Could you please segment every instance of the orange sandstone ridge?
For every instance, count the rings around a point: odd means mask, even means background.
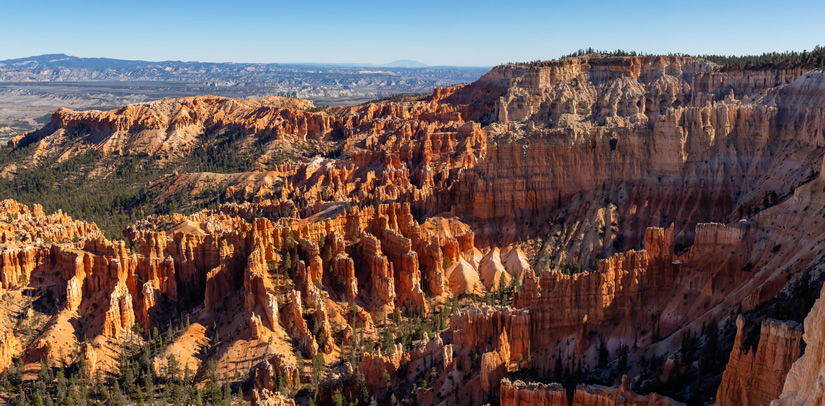
[[[58,297],[48,323],[37,325],[30,337],[11,329],[0,337],[0,371],[19,358],[33,372],[44,355],[52,364],[83,362],[111,378],[119,375],[118,355],[128,345],[147,342],[151,330],[188,321],[164,350],[152,354],[153,369],[166,374],[170,354],[191,370],[195,381],[205,385],[207,373],[246,375],[246,400],[258,405],[305,403],[307,390],[321,404],[363,390],[378,401],[398,394],[409,404],[596,405],[671,405],[695,402],[673,387],[704,388],[705,378],[686,378],[703,369],[717,404],[767,405],[772,399],[820,399],[798,383],[816,380],[815,368],[806,366],[822,349],[813,326],[769,319],[765,316],[801,277],[819,276],[825,232],[825,180],[821,177],[825,145],[825,72],[801,70],[724,71],[702,59],[675,57],[608,57],[588,55],[554,62],[498,66],[473,84],[440,90],[419,101],[389,102],[315,111],[308,101],[279,98],[244,101],[213,97],[164,100],[103,112],[56,111],[47,127],[11,141],[11,149],[34,145],[29,154],[1,172],[5,176],[96,151],[108,158],[149,158],[174,168],[198,149],[210,149],[229,132],[232,148],[257,152],[247,172],[220,173],[176,171],[146,183],[145,192],[161,203],[181,192],[193,200],[219,184],[218,201],[241,200],[194,213],[144,217],[126,228],[124,242],[105,239],[95,225],[6,200],[0,204],[0,283],[12,297],[29,288]],[[722,326],[712,363],[690,357],[691,336],[707,351],[710,324]],[[604,385],[570,378],[587,370]],[[102,163],[89,173],[105,178],[113,170]],[[8,311],[0,321],[33,320]],[[285,150],[301,158],[276,161]],[[314,383],[313,371],[320,368],[323,380]],[[750,333],[760,325],[756,345]],[[408,326],[413,320],[431,327]]]

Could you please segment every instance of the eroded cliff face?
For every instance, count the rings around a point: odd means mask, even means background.
[[[802,338],[802,326],[794,322],[785,323],[770,319],[762,323],[758,342],[750,349],[745,349],[745,320],[740,316],[737,320],[737,333],[733,349],[716,396],[716,405],[767,405],[781,393],[784,380],[793,363],[801,356]]]
[[[612,388],[595,385],[591,386],[581,385],[576,388],[571,402],[568,398],[567,390],[559,384],[525,383],[519,380],[512,382],[505,378],[501,382],[501,392],[500,405],[505,406],[599,406],[625,405],[644,406],[676,406],[684,404],[664,396],[655,394],[641,395],[629,391],[626,387]]]
[[[820,295],[809,315],[805,318],[803,339],[806,344],[804,353],[793,365],[787,375],[780,395],[777,400],[770,402],[771,406],[776,406],[810,404],[822,404],[825,400],[825,372],[823,360],[823,356],[825,349],[825,336],[822,329],[825,316],[825,296]]]
[[[825,72],[800,70],[724,71],[704,60],[676,57],[605,57],[593,55],[553,62],[498,67],[473,84],[438,90],[424,99],[308,112],[306,102],[282,99],[239,101],[217,98],[166,100],[105,112],[57,111],[47,128],[12,142],[18,146],[38,144],[24,165],[86,153],[93,144],[106,156],[150,156],[169,166],[230,132],[239,134],[235,148],[260,148],[249,172],[230,174],[173,173],[149,182],[145,192],[161,201],[183,190],[193,197],[220,183],[220,199],[245,199],[186,215],[150,216],[125,229],[126,242],[104,240],[95,226],[8,201],[0,204],[1,286],[8,291],[48,283],[61,297],[54,323],[40,332],[32,348],[46,349],[46,338],[67,336],[66,354],[91,350],[99,370],[115,372],[112,350],[145,332],[189,316],[194,323],[175,339],[175,351],[202,374],[213,361],[227,374],[231,365],[242,365],[254,373],[253,403],[288,402],[276,391],[302,386],[308,363],[324,362],[325,400],[338,388],[349,394],[361,385],[384,401],[395,392],[418,404],[482,404],[498,398],[502,404],[665,405],[676,401],[653,394],[637,394],[646,379],[640,359],[676,359],[682,334],[757,308],[785,289],[802,269],[819,273],[825,232],[825,181],[821,176],[825,146]],[[721,404],[763,404],[779,394],[778,382],[799,355],[799,327],[766,320],[756,350],[747,346],[741,325],[716,397]],[[620,387],[583,386],[566,388],[549,383],[548,370],[596,367],[604,350],[610,355],[626,350],[628,380]],[[310,151],[314,154],[279,164],[271,158],[284,151]],[[805,324],[806,353],[816,354],[811,329]],[[423,334],[408,325],[411,321],[430,324]],[[785,392],[799,394],[800,384],[787,383]],[[80,344],[86,339],[98,340],[93,348]],[[512,383],[510,377],[542,382]]]
[[[0,339],[0,373],[7,371],[11,364],[13,359],[18,356],[22,349],[21,344],[19,340],[12,331],[6,331]]]
[[[567,392],[562,385],[556,383],[552,384],[545,384],[533,382],[528,383],[518,380],[512,383],[509,379],[505,378],[501,381],[501,389],[500,402],[502,406],[568,406]]]

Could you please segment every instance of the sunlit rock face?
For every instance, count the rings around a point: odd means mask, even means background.
[[[329,403],[338,388],[344,394],[364,389],[380,400],[400,392],[407,403],[475,405],[498,400],[504,405],[673,405],[679,401],[641,388],[672,373],[695,371],[695,365],[678,363],[682,338],[713,322],[738,328],[720,339],[734,343],[715,395],[717,404],[761,404],[818,400],[817,379],[817,304],[804,326],[765,318],[764,308],[806,270],[817,271],[825,245],[825,182],[821,176],[825,146],[825,73],[801,69],[725,70],[703,59],[676,57],[611,57],[590,55],[553,62],[498,66],[473,84],[440,89],[418,100],[316,110],[306,101],[280,98],[245,101],[213,97],[170,99],[103,112],[58,110],[43,129],[12,140],[10,148],[36,145],[18,165],[35,169],[45,161],[96,152],[110,159],[151,159],[159,165],[181,165],[199,149],[210,150],[229,129],[235,137],[223,140],[240,151],[258,151],[247,172],[227,174],[176,171],[145,184],[145,195],[161,204],[176,195],[216,197],[213,208],[138,219],[123,232],[125,240],[106,240],[96,225],[8,200],[0,203],[0,287],[11,294],[46,286],[57,298],[48,323],[22,346],[16,331],[0,338],[0,371],[21,355],[32,366],[45,351],[56,361],[61,350],[105,373],[117,374],[116,351],[174,323],[180,327],[171,349],[201,382],[210,365],[229,375],[240,364],[253,376],[252,404],[290,404],[284,393],[306,383],[311,365],[322,370],[317,401]],[[562,371],[611,369],[603,385],[563,386],[549,378],[559,365]],[[758,345],[750,346],[745,322],[760,326]],[[666,361],[656,377],[644,370],[652,357]],[[113,170],[101,164],[90,176],[104,178]],[[626,350],[626,370],[618,371],[616,356]],[[159,370],[166,368],[165,354],[155,355]],[[283,162],[273,158],[287,152],[295,155]]]

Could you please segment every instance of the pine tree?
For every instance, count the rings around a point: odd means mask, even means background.
[[[333,395],[332,400],[334,405],[337,406],[344,406],[344,400],[342,390],[339,386],[334,392]]]
[[[228,406],[232,405],[231,404],[231,388],[229,382],[225,382],[223,388],[223,403]]]
[[[124,388],[127,394],[127,395],[131,395],[134,390],[135,379],[133,370],[129,365],[123,369],[123,376]]]
[[[710,323],[706,327],[702,357],[700,361],[700,367],[703,372],[708,372],[712,370],[717,360],[718,354],[717,354],[719,346],[718,344],[719,340],[719,332],[718,325],[713,318]]]
[[[555,355],[554,371],[554,375],[553,379],[557,382],[563,381],[562,380],[564,374],[564,371],[563,362],[560,354]]]
[[[629,347],[625,344],[620,344],[618,352],[618,357],[617,368],[620,375],[625,372],[627,368],[627,364],[629,355]]]
[[[167,372],[169,381],[178,382],[178,376],[180,372],[179,368],[179,364],[173,354],[169,354],[167,358]]]
[[[608,364],[609,360],[609,353],[605,343],[604,338],[600,338],[599,344],[598,355],[598,368],[606,368]]]

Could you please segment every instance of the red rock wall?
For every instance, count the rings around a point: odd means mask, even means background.
[[[793,364],[801,356],[802,342],[802,326],[794,322],[787,323],[769,319],[762,322],[759,340],[755,348],[745,349],[745,320],[740,316],[737,320],[737,333],[732,351],[716,396],[718,406],[733,405],[758,405],[767,406],[782,393],[784,379]]]

